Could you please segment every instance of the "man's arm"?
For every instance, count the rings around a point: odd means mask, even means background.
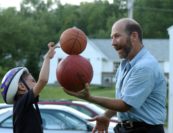
[[[103,115],[104,116],[110,119],[112,117],[115,115],[116,115],[117,111],[108,109],[108,111],[107,109]]]
[[[87,83],[86,82],[85,87],[82,91],[76,92],[74,92],[67,90],[64,88],[64,90],[67,94],[77,97],[81,99],[83,99],[92,103],[98,104],[99,105],[108,109],[113,110],[120,112],[125,112],[129,110],[130,108],[130,106],[123,101],[123,100],[103,97],[91,96],[90,93],[89,84]]]
[[[109,109],[112,110],[120,112],[125,112],[129,110],[130,108],[131,107],[122,100],[118,99],[114,99],[102,97],[91,96],[89,97],[87,98],[89,99],[85,99],[88,101],[99,105]],[[110,112],[106,112],[109,114],[111,114],[111,111],[108,111]]]

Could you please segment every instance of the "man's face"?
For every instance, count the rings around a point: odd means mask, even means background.
[[[120,58],[128,58],[129,55],[133,47],[132,46],[130,38],[124,30],[124,28],[122,24],[120,25],[121,24],[116,24],[114,25],[113,25],[111,34],[112,40],[112,45],[118,53]]]

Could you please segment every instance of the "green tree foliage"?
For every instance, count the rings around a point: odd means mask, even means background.
[[[1,66],[6,66],[10,67],[14,65],[20,64],[21,60],[21,56],[26,47],[23,47],[24,43],[22,29],[24,30],[26,28],[21,24],[23,23],[18,23],[23,21],[22,17],[17,14],[19,13],[12,8],[9,8],[9,9],[2,11],[0,17],[0,38],[1,38],[0,41],[1,48],[0,51],[0,58],[1,58],[0,62]]]
[[[172,9],[173,1],[171,0],[135,0],[134,11],[134,16],[141,24],[143,28],[144,33],[143,33],[145,38],[168,38],[167,29],[167,28],[173,24],[173,7]]]
[[[75,26],[81,29],[86,33],[89,38],[110,38],[110,33],[112,24],[118,19],[123,17],[127,17],[127,0],[114,0],[112,5],[106,0],[96,0],[92,3],[86,2],[82,2],[79,6],[75,5],[66,4],[62,5],[60,0],[49,0],[46,2],[43,0],[23,0],[20,11],[18,11],[14,8],[0,9],[0,47],[0,78],[9,69],[13,67],[20,66],[27,66],[37,80],[39,71],[43,56],[47,50],[47,43],[50,41],[58,42],[60,36],[63,31],[68,28]],[[144,38],[164,38],[168,37],[166,29],[173,23],[172,8],[173,3],[172,0],[135,0],[134,7],[134,18],[139,21],[142,25],[144,33]]]

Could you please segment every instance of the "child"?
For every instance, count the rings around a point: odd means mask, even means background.
[[[7,73],[4,77],[2,81],[1,90],[2,88],[2,95],[5,102],[9,104],[14,104],[13,111],[13,132],[16,133],[43,133],[42,124],[42,120],[40,116],[40,114],[37,103],[38,101],[38,96],[41,91],[47,83],[48,82],[49,72],[50,59],[54,56],[56,47],[53,42],[49,42],[48,47],[49,49],[44,58],[44,61],[40,72],[38,81],[36,82],[29,71],[24,67],[17,67],[10,70]]]

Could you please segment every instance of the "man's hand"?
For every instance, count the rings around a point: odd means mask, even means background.
[[[110,122],[109,118],[104,116],[97,116],[91,119],[88,120],[91,121],[96,121],[96,126],[93,128],[92,133],[97,133],[95,132],[102,133],[108,133],[109,122]]]
[[[64,91],[69,95],[77,97],[81,99],[88,100],[90,98],[89,85],[90,84],[86,83],[83,90],[76,92],[70,91],[64,88]]]

